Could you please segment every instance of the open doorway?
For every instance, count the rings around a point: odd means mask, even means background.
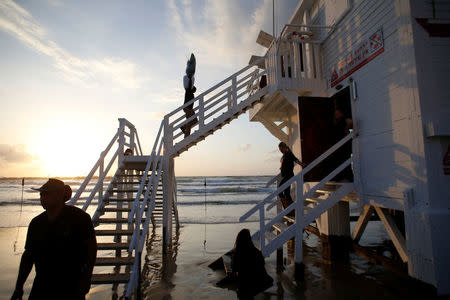
[[[350,88],[346,87],[331,97],[330,98],[320,97],[299,97],[299,116],[301,157],[302,161],[308,164],[315,160],[319,156],[344,137],[348,132],[347,121],[352,120],[350,94]],[[306,174],[305,175],[305,181],[319,181],[350,157],[351,153],[351,140]],[[336,176],[333,181],[353,181],[353,174],[350,166]],[[340,118],[336,119],[337,115]]]

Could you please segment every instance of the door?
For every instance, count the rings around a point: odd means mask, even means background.
[[[332,145],[333,118],[335,106],[333,99],[320,97],[299,97],[299,122],[300,130],[301,152],[302,161],[307,164],[311,163],[313,161],[324,152],[329,149]],[[305,182],[310,181],[319,181],[325,177],[329,172],[332,166],[328,160],[324,160],[324,161],[307,173],[306,173],[304,178]]]

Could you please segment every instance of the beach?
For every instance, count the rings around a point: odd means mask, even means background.
[[[263,198],[272,189],[264,187],[268,177],[227,177],[207,178],[207,187],[203,186],[205,178],[193,177],[178,178],[178,207],[181,225],[178,233],[174,235],[173,246],[167,254],[163,255],[161,241],[161,227],[150,228],[146,246],[142,258],[142,291],[144,299],[236,299],[236,291],[216,286],[217,282],[224,277],[224,272],[211,270],[208,265],[232,248],[237,234],[244,227],[255,233],[260,224],[256,222],[239,223],[238,218],[255,203]],[[266,269],[274,280],[274,285],[256,298],[258,299],[376,299],[383,298],[390,299],[421,298],[427,290],[404,276],[398,275],[351,252],[347,261],[330,262],[322,259],[322,245],[319,238],[313,234],[304,233],[304,247],[305,281],[296,283],[293,279],[292,256],[288,258],[285,271],[277,274],[275,253],[266,258]],[[0,181],[0,204],[2,217],[0,231],[0,261],[3,269],[0,275],[0,299],[8,299],[13,291],[22,254],[29,220],[42,211],[35,193],[30,192],[29,186],[38,186],[46,180],[30,181],[25,188],[25,200],[21,202],[21,191],[20,180],[15,181]],[[381,254],[387,257],[395,256],[395,251],[380,221],[370,222],[359,244],[376,249]],[[123,284],[115,291],[111,291],[111,285],[93,285],[86,299],[119,299],[123,294]],[[30,290],[34,275],[33,270],[25,285],[25,300]],[[65,180],[75,186],[82,181],[78,180]],[[111,272],[111,268],[102,267],[101,272]],[[284,253],[289,252],[285,244]],[[22,226],[10,226],[16,223]],[[355,213],[356,207],[350,210]],[[351,228],[356,224],[352,221]]]
[[[207,265],[232,248],[236,233],[242,228],[242,224],[233,224],[188,224],[181,227],[178,235],[174,236],[174,244],[171,251],[164,255],[162,253],[160,228],[150,234],[146,252],[143,256],[143,281],[142,285],[143,299],[237,299],[235,291],[215,286],[217,282],[224,277],[224,272],[211,270]],[[256,297],[256,299],[417,299],[431,295],[419,285],[413,286],[411,280],[393,273],[380,266],[372,264],[352,252],[348,261],[328,263],[321,258],[321,245],[317,236],[305,234],[304,245],[305,281],[298,283],[292,280],[292,266],[288,266],[283,273],[276,274],[275,254],[266,259],[266,269],[274,280],[274,285]],[[0,229],[0,239],[2,270],[0,274],[0,299],[8,299],[13,291],[26,233],[26,227]],[[93,286],[86,299],[114,299],[116,295],[121,296],[124,290],[120,287],[117,294],[111,291],[111,285]],[[25,286],[25,300],[30,290],[34,275],[33,270]],[[258,223],[246,223],[245,226],[253,232],[257,227]],[[17,232],[19,232],[15,252],[14,248]]]

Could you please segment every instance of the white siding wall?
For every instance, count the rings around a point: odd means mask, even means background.
[[[337,28],[323,44],[324,73],[328,80],[333,67],[362,41],[382,27],[384,38],[384,52],[352,75],[358,86],[358,100],[354,103],[356,112],[355,121],[358,125],[360,134],[359,139],[361,175],[364,199],[368,201],[373,200],[388,207],[402,209],[402,191],[409,187],[416,187],[423,191],[426,178],[424,163],[423,145],[417,144],[417,137],[422,135],[421,131],[415,129],[419,121],[417,117],[420,113],[414,94],[416,89],[414,56],[409,54],[412,45],[403,36],[408,34],[403,23],[404,12],[398,0],[375,1],[371,0],[355,0],[350,11],[338,24]],[[314,21],[319,24],[324,22],[326,9],[318,7]],[[332,95],[337,91],[330,88],[327,94]],[[340,84],[347,85],[350,81],[346,79]]]
[[[424,219],[428,222],[418,222],[429,227],[431,231],[433,262],[435,266],[434,274],[438,292],[442,294],[450,294],[450,280],[448,275],[450,267],[450,243],[449,239],[450,233],[450,175],[445,175],[443,171],[443,158],[450,144],[450,90],[449,86],[450,80],[450,38],[432,38],[418,23],[413,21],[412,25],[414,37],[414,47],[416,59],[421,116],[425,130],[424,145],[425,151],[428,188],[428,197],[424,197],[426,201],[419,210],[420,214],[414,221]],[[411,0],[412,19],[419,18],[430,18],[430,3],[418,0]],[[450,1],[446,1],[446,6],[442,6],[445,1],[436,1],[437,5],[435,13],[437,17],[449,16]],[[420,259],[419,256],[412,259]],[[417,254],[417,250],[412,254]]]

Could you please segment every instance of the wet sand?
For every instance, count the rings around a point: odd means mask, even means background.
[[[235,291],[217,287],[215,283],[224,277],[224,272],[210,270],[207,265],[232,248],[237,232],[245,226],[253,232],[257,229],[258,223],[240,224],[186,224],[181,227],[178,235],[175,235],[173,249],[166,254],[162,255],[160,227],[148,236],[147,251],[143,258],[144,265],[143,270],[144,274],[142,287],[143,299],[236,299]],[[266,269],[274,279],[274,285],[256,297],[256,299],[404,299],[429,299],[432,295],[428,287],[415,281],[391,272],[381,266],[372,264],[351,252],[348,260],[329,263],[322,259],[321,241],[314,235],[304,235],[305,280],[298,283],[292,280],[293,270],[291,265],[287,265],[284,272],[277,274],[275,267],[275,253],[266,259]],[[9,299],[14,288],[27,228],[0,228],[0,261],[2,265],[0,276],[0,299]],[[93,287],[86,299],[112,299],[116,297],[107,284]],[[25,285],[25,300],[28,296],[34,275],[33,270]],[[124,291],[121,287],[116,295],[122,296]],[[16,236],[18,240],[14,251]]]

